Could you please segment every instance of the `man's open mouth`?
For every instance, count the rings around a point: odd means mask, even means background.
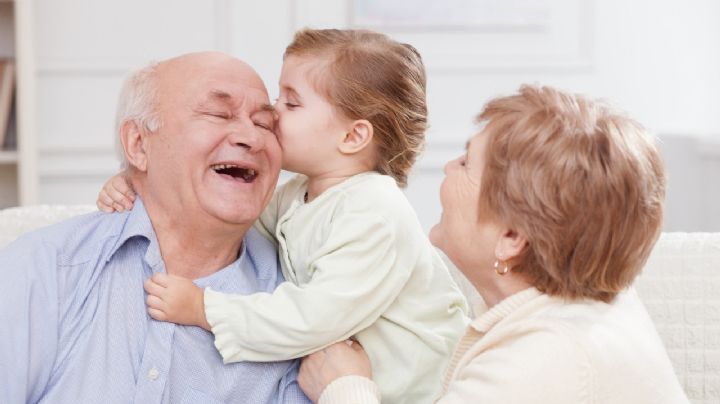
[[[218,174],[225,175],[237,180],[241,180],[247,183],[253,182],[257,177],[257,173],[254,169],[238,166],[240,165],[228,164],[215,164],[210,167]]]

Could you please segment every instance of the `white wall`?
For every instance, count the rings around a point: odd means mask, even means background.
[[[407,192],[427,229],[437,219],[440,207],[437,195],[444,162],[460,153],[465,139],[473,133],[472,119],[488,98],[512,92],[522,83],[544,83],[613,100],[669,144],[684,144],[683,154],[673,155],[680,147],[665,147],[671,179],[667,230],[720,230],[719,194],[720,162],[720,98],[720,3],[713,0],[662,1],[640,0],[555,0],[546,2],[551,13],[550,23],[542,30],[487,29],[457,33],[439,31],[389,30],[390,35],[414,44],[425,57],[429,76],[430,129],[427,152],[416,168]],[[349,0],[279,0],[260,2],[185,0],[98,2],[83,0],[35,0],[39,162],[39,194],[41,203],[92,203],[103,180],[113,173],[117,165],[112,147],[114,106],[121,81],[127,71],[148,61],[194,50],[217,49],[232,53],[254,65],[266,82],[274,99],[282,52],[297,28],[308,25],[316,27],[345,27],[350,23]]]

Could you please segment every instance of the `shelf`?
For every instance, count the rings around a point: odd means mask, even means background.
[[[18,152],[13,150],[8,151],[4,150],[0,150],[0,165],[12,165],[17,164],[18,160]],[[1,3],[2,0],[0,0]]]

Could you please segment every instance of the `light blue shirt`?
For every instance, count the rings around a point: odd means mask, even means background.
[[[0,403],[262,403],[308,403],[296,382],[298,361],[266,363],[243,362],[225,365],[213,344],[213,335],[200,328],[155,321],[147,315],[143,282],[154,273],[166,271],[151,223],[142,202],[138,199],[133,210],[126,213],[85,215],[25,235],[0,251]],[[271,291],[282,281],[275,248],[253,229],[245,237],[239,258],[229,266],[195,282],[202,287],[211,286],[214,290],[242,294]]]

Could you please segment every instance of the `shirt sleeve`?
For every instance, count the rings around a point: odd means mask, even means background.
[[[254,224],[254,228],[264,237],[272,242],[276,248],[278,244],[275,235],[275,231],[279,218],[279,191],[276,191],[267,207],[263,211],[258,219]]]
[[[520,404],[540,402],[546,403],[571,404],[590,403],[592,396],[590,392],[593,381],[593,373],[586,356],[570,339],[557,333],[541,331],[513,337],[509,336],[493,348],[483,352],[458,371],[457,376],[451,381],[445,394],[437,400],[435,404],[463,404],[479,402],[488,403],[515,403]],[[335,380],[325,388],[317,404],[375,404],[380,402],[379,396],[373,397],[372,393],[376,387],[374,383],[368,379],[360,377],[344,377]]]
[[[337,379],[328,385],[323,391],[319,399],[318,404],[380,404],[381,396],[379,388],[373,381],[365,377],[359,376],[345,376]]]
[[[247,296],[229,295],[206,289],[205,296],[206,315],[215,336],[215,344],[226,363],[241,361],[275,361],[305,356],[335,342],[346,339],[375,322],[393,302],[408,280],[416,256],[410,257],[408,253],[397,255],[397,241],[393,226],[378,214],[345,213],[334,223],[326,242],[310,261],[309,270],[313,273],[311,281],[301,286],[288,282],[282,283],[272,294],[260,293]]]
[[[262,235],[273,243],[277,249],[278,244],[275,235],[277,225],[280,218],[286,210],[294,192],[297,192],[298,188],[302,186],[302,178],[298,175],[281,186],[277,187],[271,200],[254,224],[254,228]]]
[[[57,353],[58,319],[58,301],[56,256],[55,249],[43,243],[26,236],[0,251],[0,338],[0,402],[9,404],[37,402],[41,397],[50,378],[55,357]]]

